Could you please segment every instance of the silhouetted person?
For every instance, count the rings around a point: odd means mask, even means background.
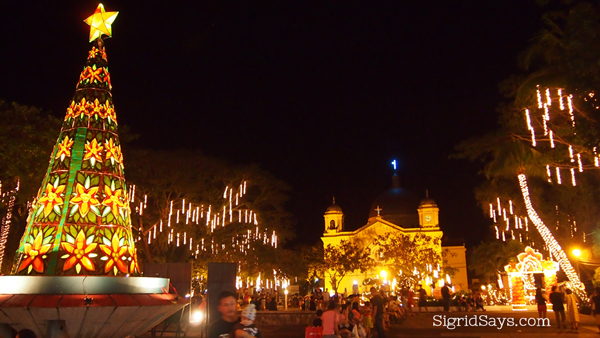
[[[20,330],[17,334],[16,338],[37,338],[36,334],[31,330],[27,329]]]

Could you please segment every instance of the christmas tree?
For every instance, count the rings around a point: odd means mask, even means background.
[[[105,12],[101,3],[93,15],[84,21],[91,26],[90,39],[92,46],[78,82],[74,96],[69,106],[43,182],[30,211],[27,225],[16,256],[13,273],[23,275],[139,275],[136,251],[131,229],[129,196],[124,176],[123,158],[117,130],[117,120],[111,94],[111,82],[107,64],[107,57],[102,35],[111,36],[111,25],[119,12]]]

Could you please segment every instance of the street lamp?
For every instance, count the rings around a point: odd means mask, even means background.
[[[581,250],[577,249],[575,249],[572,251],[573,255],[577,257],[577,270],[578,278],[581,280],[579,264],[581,254]]]

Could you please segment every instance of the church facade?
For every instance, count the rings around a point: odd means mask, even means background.
[[[375,260],[379,261],[373,240],[379,236],[388,237],[393,234],[399,234],[413,236],[421,234],[440,240],[432,248],[444,257],[446,264],[457,269],[450,282],[456,291],[468,288],[464,242],[460,241],[453,243],[445,239],[439,225],[439,209],[435,201],[427,196],[421,200],[409,191],[400,187],[398,176],[394,174],[392,187],[381,195],[373,202],[367,223],[355,231],[344,231],[344,214],[340,206],[334,203],[326,209],[324,216],[324,233],[321,238],[325,249],[328,245],[337,246],[343,241],[351,241],[368,246]],[[388,284],[392,290],[395,286],[389,268],[383,263],[374,269],[365,273],[357,271],[348,274],[341,280],[338,291],[352,293],[368,291],[369,286],[363,285],[363,281],[374,278],[384,279],[389,276]],[[434,292],[433,278],[422,281],[424,289],[430,294]],[[325,280],[325,287],[331,289],[331,282],[326,273]],[[442,280],[446,280],[445,276],[437,276]],[[440,287],[439,283],[434,287]]]

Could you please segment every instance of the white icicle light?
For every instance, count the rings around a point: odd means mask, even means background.
[[[571,144],[570,146],[569,144],[569,150],[570,160],[571,162],[575,162],[573,149]]]
[[[564,108],[564,101],[562,95],[562,89],[558,89],[557,92],[558,92],[559,100],[560,110],[564,110],[565,106]]]
[[[528,125],[528,129],[531,131],[531,135],[532,145],[534,148],[536,145],[535,132],[533,126],[532,128],[531,121],[529,111],[528,109],[525,109],[527,125]]]
[[[572,121],[572,126],[575,127],[575,117],[573,112],[572,99],[572,94],[568,96],[567,99],[569,109],[569,113]]]

